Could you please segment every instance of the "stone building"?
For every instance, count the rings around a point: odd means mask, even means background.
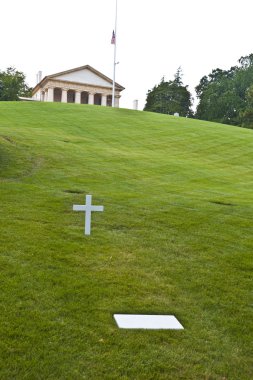
[[[112,106],[112,89],[113,81],[95,69],[88,65],[87,65],[44,77],[34,88],[32,94],[32,98],[35,100],[51,102],[75,103],[82,104],[91,104],[107,106]],[[119,107],[120,92],[125,88],[115,82],[115,107]]]

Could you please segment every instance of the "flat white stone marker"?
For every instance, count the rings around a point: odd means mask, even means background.
[[[104,207],[102,206],[95,206],[91,205],[92,201],[92,195],[86,195],[86,205],[73,205],[73,211],[84,211],[85,213],[85,235],[90,235],[91,231],[91,212],[94,211],[104,211]]]
[[[128,329],[175,329],[177,330],[184,329],[175,316],[171,315],[142,315],[120,314],[114,314],[114,317],[119,328]]]

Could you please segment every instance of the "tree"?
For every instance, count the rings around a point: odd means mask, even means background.
[[[173,115],[174,113],[178,113],[182,116],[187,116],[191,117],[193,114],[191,109],[192,103],[192,97],[190,93],[187,88],[189,86],[183,86],[181,68],[179,68],[176,73],[173,81],[166,82],[163,77],[158,85],[154,86],[153,89],[148,91],[144,111],[148,111],[161,113]]]
[[[245,111],[244,110],[241,114],[242,124],[243,127],[252,128],[253,130],[253,84],[248,90],[246,96],[247,105]]]
[[[25,77],[24,73],[21,72],[12,67],[8,67],[5,71],[0,71],[0,101],[12,101],[19,100],[19,96],[31,96],[31,93],[32,89],[28,87],[26,83],[25,82]]]
[[[197,97],[199,98],[199,103],[195,114],[196,118],[206,120],[219,122],[228,124],[239,125],[241,124],[241,115],[244,111],[247,103],[246,98],[247,91],[253,83],[253,54],[239,59],[239,66],[234,66],[227,70],[215,69],[208,76],[204,76],[196,88]]]

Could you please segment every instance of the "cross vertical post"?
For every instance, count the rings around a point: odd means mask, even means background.
[[[90,195],[86,195],[86,206],[85,223],[85,233],[86,235],[90,235],[91,227],[91,204],[92,196]]]

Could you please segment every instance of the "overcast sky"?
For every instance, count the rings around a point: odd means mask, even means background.
[[[178,66],[182,67],[184,84],[188,85],[192,93],[202,76],[209,74],[215,68],[227,69],[236,64],[238,59],[253,52],[253,39],[252,22],[253,0],[118,0],[117,60],[121,63],[117,64],[116,81],[125,87],[120,103],[121,107],[132,108],[134,99],[139,99],[139,110],[144,107],[147,91],[160,82],[163,75],[166,80],[173,79]],[[26,74],[28,84],[33,87],[36,83],[36,74],[40,69],[44,76],[88,64],[111,78],[113,74],[113,47],[111,39],[115,18],[115,0],[1,0],[0,13],[1,17],[0,28],[1,41],[0,48],[0,71],[12,65]]]

